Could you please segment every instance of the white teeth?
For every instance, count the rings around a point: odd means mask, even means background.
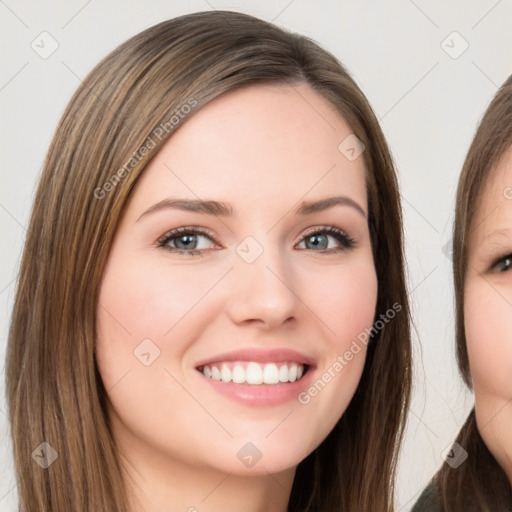
[[[246,382],[253,385],[262,384],[263,382],[263,372],[259,364],[252,362],[248,364],[246,371]]]
[[[276,365],[274,364],[268,364],[264,366],[263,377],[263,382],[266,384],[277,384],[279,381],[279,373]]]
[[[222,381],[226,383],[230,382],[231,380],[231,370],[225,365],[223,365],[222,368],[221,373]]]
[[[252,385],[288,383],[301,379],[304,373],[304,366],[296,363],[275,363],[261,364],[254,362],[249,362],[245,367],[241,364],[237,364],[231,366],[227,363],[221,363],[217,365],[205,365],[202,370],[203,375],[207,378],[209,378],[227,383],[231,382],[239,384],[246,383]]]
[[[232,379],[234,383],[244,383],[246,379],[245,375],[245,371],[243,367],[239,365],[236,365],[233,370],[232,375]]]
[[[292,364],[289,369],[288,376],[290,382],[293,382],[297,380],[297,366],[296,364]]]

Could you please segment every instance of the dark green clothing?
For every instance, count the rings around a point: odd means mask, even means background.
[[[435,489],[432,484],[429,484],[424,490],[411,510],[411,512],[442,512],[443,508],[442,510],[438,493]]]
[[[431,482],[424,490],[411,510],[411,512],[442,512],[445,510],[441,503],[439,493]],[[500,509],[493,508],[493,512],[512,512],[512,506],[507,506],[498,508]],[[470,507],[473,510],[481,510],[474,505]],[[467,512],[466,506],[465,509],[459,512]]]

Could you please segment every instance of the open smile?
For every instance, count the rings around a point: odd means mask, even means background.
[[[221,394],[244,404],[268,406],[281,404],[296,399],[299,393],[306,388],[312,377],[315,363],[312,359],[293,351],[273,349],[265,351],[259,350],[243,350],[220,355],[197,365],[196,369],[212,388]]]
[[[260,385],[262,384],[273,385],[281,383],[295,382],[301,379],[307,369],[307,365],[299,364],[292,362],[269,363],[263,364],[252,362],[241,361],[237,362],[225,362],[201,366],[198,370],[202,372],[205,377],[226,383],[232,382],[238,384]]]

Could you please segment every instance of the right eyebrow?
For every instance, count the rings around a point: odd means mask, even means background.
[[[221,202],[210,200],[205,201],[201,200],[196,200],[173,198],[167,198],[153,205],[143,213],[137,220],[138,221],[144,216],[159,210],[168,209],[175,209],[195,212],[209,215],[222,216],[233,216],[233,209],[229,204]]]

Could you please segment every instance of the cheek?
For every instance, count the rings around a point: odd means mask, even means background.
[[[307,297],[307,302],[316,315],[315,325],[317,333],[321,339],[319,355],[319,369],[322,374],[321,380],[329,383],[331,397],[323,403],[332,408],[332,413],[339,415],[348,403],[358,384],[364,366],[367,344],[375,334],[394,318],[396,314],[394,310],[388,313],[376,311],[378,287],[376,274],[371,260],[361,260],[356,264],[341,266],[334,273],[332,268],[316,272],[314,280],[302,280],[302,296]]]
[[[311,445],[320,438],[326,437],[347,408],[359,383],[364,366],[367,344],[375,334],[391,322],[400,313],[393,309],[387,312],[376,312],[378,285],[372,261],[368,259],[360,264],[341,267],[336,273],[329,268],[317,273],[313,282],[303,282],[303,292],[308,298],[320,320],[315,323],[322,337],[317,376],[309,388],[299,395],[299,402],[304,405],[310,417],[321,418],[314,432]]]
[[[216,273],[209,272],[198,267],[186,269],[176,263],[167,265],[164,257],[156,263],[143,254],[139,256],[120,255],[113,251],[111,259],[105,270],[99,297],[98,316],[98,325],[103,339],[118,340],[124,345],[134,348],[144,339],[149,338],[162,348],[185,323],[189,322],[189,316],[219,277]],[[179,352],[180,345],[178,340],[173,340],[172,349]],[[208,299],[201,305],[208,304]]]
[[[178,364],[188,345],[184,329],[190,328],[189,315],[211,286],[214,276],[206,280],[201,278],[201,272],[185,272],[178,266],[172,269],[161,264],[157,266],[140,257],[130,256],[128,251],[118,251],[114,249],[104,274],[100,291],[97,312],[98,335],[96,354],[99,367],[106,390],[116,384],[127,372],[131,372],[131,378],[140,378],[148,381],[148,386],[156,385],[158,381],[157,372],[153,369],[164,362],[172,367]]]
[[[308,295],[314,297],[312,301],[315,305],[320,317],[331,330],[329,338],[340,350],[351,340],[357,336],[373,323],[377,298],[377,280],[374,268],[369,261],[368,265],[360,265],[343,268],[336,274],[328,273],[323,280],[321,278],[315,279],[316,286],[311,286]]]
[[[476,394],[483,393],[507,399],[512,398],[512,317],[510,306],[505,298],[506,293],[492,287],[486,281],[467,284],[465,299],[465,329],[471,372]]]
[[[124,338],[128,332],[133,339],[153,336],[162,337],[170,330],[177,321],[191,309],[198,299],[198,295],[204,294],[207,289],[208,282],[201,281],[199,272],[180,272],[179,266],[173,269],[163,267],[157,268],[141,258],[119,258],[113,258],[116,264],[108,265],[103,280],[99,300],[100,324],[108,325],[116,330]]]

